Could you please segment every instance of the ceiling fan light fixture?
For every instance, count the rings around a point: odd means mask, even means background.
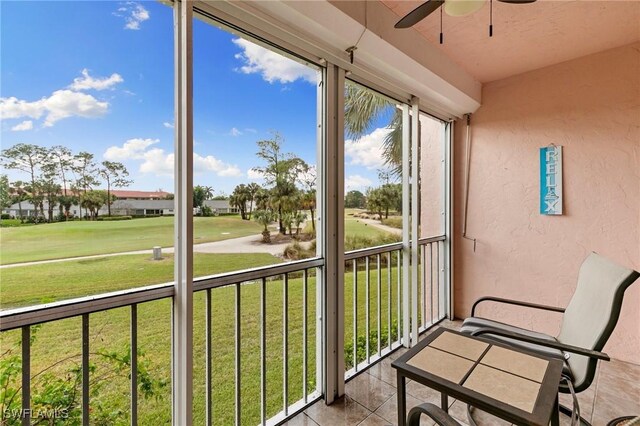
[[[465,16],[469,15],[481,9],[485,1],[486,0],[446,0],[444,6],[444,11],[450,16],[458,17]]]

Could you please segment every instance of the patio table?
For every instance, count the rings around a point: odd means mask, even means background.
[[[563,364],[562,359],[546,357],[485,339],[466,335],[446,328],[438,328],[391,364],[397,371],[398,425],[406,425],[406,379],[408,378],[440,392],[442,408],[447,412],[449,396],[518,425],[552,425],[559,425],[558,390]]]

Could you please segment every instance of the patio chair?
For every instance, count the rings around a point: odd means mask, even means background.
[[[413,407],[410,411],[407,418],[407,426],[419,426],[421,415],[424,414],[434,421],[437,426],[461,426],[461,424],[454,419],[447,413],[439,407],[430,403],[426,403]]]
[[[614,329],[618,321],[625,291],[640,276],[638,272],[618,265],[595,253],[591,253],[584,261],[579,271],[577,287],[566,309],[495,297],[484,297],[477,300],[472,307],[471,317],[466,319],[463,323],[461,331],[476,336],[483,336],[516,346],[547,356],[564,359],[563,380],[558,387],[561,393],[570,393],[573,398],[574,411],[562,406],[560,411],[589,426],[587,421],[580,417],[579,406],[575,394],[583,391],[590,386],[594,378],[598,360],[610,361],[608,355],[601,352]],[[561,328],[557,338],[552,336],[487,319],[474,316],[478,304],[489,301],[555,312],[563,313]]]

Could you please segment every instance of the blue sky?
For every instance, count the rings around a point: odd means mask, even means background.
[[[97,161],[110,160],[124,162],[135,182],[130,189],[173,191],[172,167],[173,137],[173,20],[171,8],[157,2],[66,2],[4,1],[0,3],[1,23],[0,105],[2,116],[0,135],[3,149],[20,142],[45,146],[64,145],[75,151],[93,152]],[[271,138],[271,132],[278,131],[285,140],[283,151],[295,153],[310,164],[316,164],[316,71],[198,20],[194,24],[194,183],[212,186],[217,193],[230,193],[237,184],[261,180],[251,169],[261,164],[255,156],[257,140]],[[381,126],[357,142],[346,141],[346,189],[363,189],[377,182],[377,169],[381,167],[379,144],[387,131]],[[23,177],[12,171],[6,171],[11,180]]]

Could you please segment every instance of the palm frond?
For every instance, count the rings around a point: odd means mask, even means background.
[[[347,83],[345,93],[345,129],[347,136],[355,140],[359,139],[371,131],[377,118],[393,105],[390,101],[370,90],[358,85],[351,83]]]

